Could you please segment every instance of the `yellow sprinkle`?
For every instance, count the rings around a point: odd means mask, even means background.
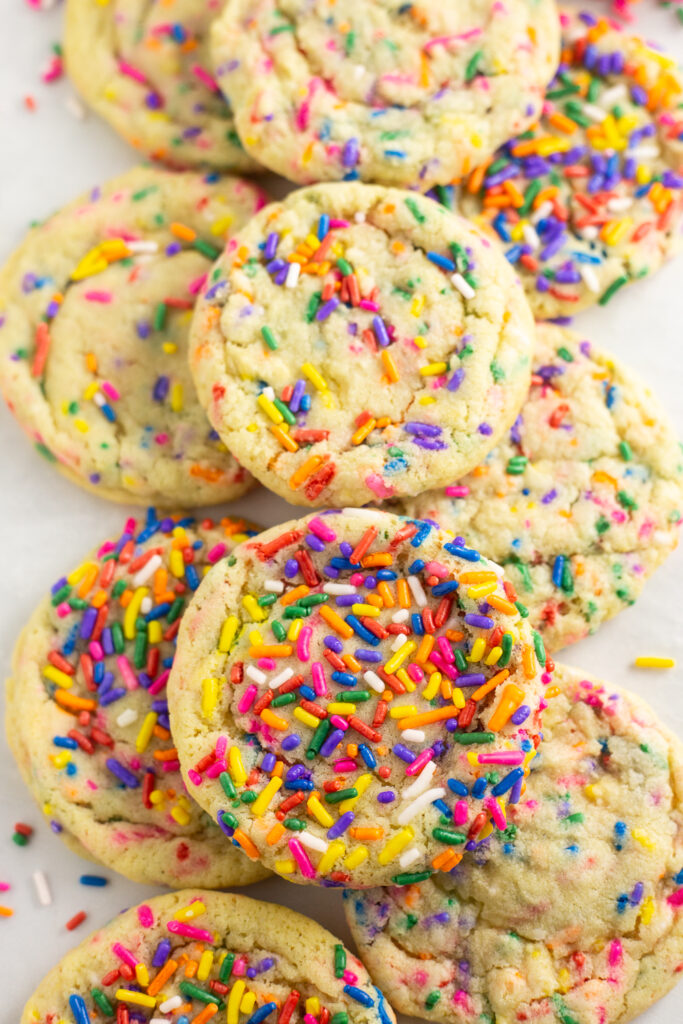
[[[276,872],[281,875],[293,874],[296,870],[296,863],[292,858],[287,860],[276,860],[274,867]]]
[[[316,368],[310,363],[306,362],[301,366],[301,371],[315,387],[317,389],[321,391],[326,391],[328,387],[326,382]]]
[[[478,600],[494,592],[497,587],[497,581],[470,586],[467,591],[467,597]]]
[[[204,719],[210,719],[212,716],[218,701],[218,679],[214,677],[204,678],[202,685],[201,710]]]
[[[48,664],[43,670],[43,674],[45,678],[55,683],[60,687],[68,689],[73,685],[73,677],[55,667],[55,666]]]
[[[320,723],[320,720],[311,713],[299,707],[295,707],[293,714],[294,717],[305,725],[312,729],[316,729]]]
[[[256,994],[252,991],[247,991],[243,997],[240,1004],[240,1012],[242,1013],[251,1014],[252,1011],[256,1002]]]
[[[84,391],[83,396],[84,400],[92,400],[99,389],[99,385],[97,381],[93,381],[88,385]]]
[[[86,433],[91,429],[86,421],[79,417],[73,420],[74,426],[82,433]]]
[[[396,671],[395,675],[403,684],[408,692],[413,692],[416,688],[416,684],[409,676],[405,669],[401,668]]]
[[[655,908],[652,897],[648,896],[643,903],[640,916],[641,921],[645,925],[649,924],[654,914]]]
[[[675,667],[676,663],[675,659],[670,657],[644,656],[640,656],[635,659],[634,663],[635,667],[640,668],[666,669]]]
[[[283,779],[276,777],[272,777],[267,784],[251,805],[251,812],[256,817],[262,816],[283,784]]]
[[[320,1003],[318,998],[314,996],[306,999],[305,1003],[305,1007],[306,1013],[317,1017],[320,1011]]]
[[[161,622],[158,620],[152,620],[147,625],[147,634],[148,642],[152,645],[160,643],[163,639]]]
[[[177,350],[177,345],[171,342],[164,342],[161,347],[165,354],[174,354]]]
[[[282,414],[277,408],[271,400],[267,398],[265,394],[261,393],[257,399],[257,403],[264,413],[277,425],[281,424],[285,420]]]
[[[239,1018],[239,1008],[241,1000],[246,988],[246,984],[241,978],[234,982],[229,994],[227,1012],[227,1024],[238,1024]]]
[[[124,613],[123,627],[124,635],[128,640],[135,640],[135,625],[143,599],[148,593],[148,588],[144,587],[139,587],[135,592]]]
[[[423,699],[430,701],[438,694],[441,681],[441,674],[439,671],[431,673],[427,686],[423,689],[422,694]]]
[[[655,850],[655,843],[651,836],[648,833],[641,829],[633,829],[631,832],[631,837],[646,849],[651,850]]]
[[[146,988],[149,984],[149,972],[147,966],[143,963],[136,963],[135,971],[136,979],[139,985]]]
[[[343,715],[348,714],[353,714],[356,709],[356,704],[344,701],[338,701],[336,702],[332,702],[327,705],[327,710],[330,715],[333,714]]]
[[[309,811],[324,828],[330,828],[334,823],[334,819],[329,812],[321,802],[318,796],[312,795],[307,802],[307,808]]]
[[[453,687],[452,698],[453,704],[457,707],[455,708],[461,709],[465,707],[465,699],[462,690],[458,687]]]
[[[184,807],[176,806],[171,811],[171,815],[178,824],[185,825],[189,824],[191,817],[189,813]]]
[[[495,646],[497,647],[492,648],[485,660],[485,664],[488,666],[495,665],[500,657],[502,653],[502,648],[499,646]]]
[[[359,866],[369,855],[367,848],[363,845],[359,845],[344,861],[344,866],[348,869],[353,869]]]
[[[253,620],[258,622],[263,621],[266,617],[266,613],[258,604],[256,599],[253,595],[249,594],[242,599],[242,603],[244,607],[251,616]]]
[[[198,981],[205,981],[209,976],[213,964],[214,954],[212,950],[206,950],[201,954],[196,976]]]
[[[418,714],[418,708],[414,705],[400,705],[389,710],[389,716],[393,719],[400,719]]]
[[[380,615],[381,609],[369,604],[357,603],[358,604],[353,604],[351,610],[354,615],[362,615],[370,617],[376,617]]]
[[[171,551],[169,562],[169,566],[172,573],[176,578],[182,578],[185,572],[185,565],[182,553],[178,548]]]
[[[571,976],[569,970],[564,967],[559,970],[557,977],[558,979],[558,986],[561,993],[564,994],[571,988]]]
[[[224,235],[230,228],[234,221],[234,216],[231,214],[226,214],[219,218],[212,224],[210,229],[212,234],[220,236]]]
[[[137,753],[141,753],[145,751],[152,736],[154,728],[156,724],[158,716],[156,712],[148,712],[144,719],[141,727],[136,738],[135,745]]]
[[[386,842],[378,854],[377,858],[379,865],[386,865],[393,861],[414,838],[414,832],[412,828],[406,827],[396,834]]]
[[[374,776],[368,773],[358,777],[353,786],[357,791],[357,795],[341,802],[339,805],[340,814],[343,814],[352,809],[358,800],[367,789],[373,780]]]
[[[156,1005],[156,998],[134,990],[118,989],[115,994],[117,1000],[142,1006],[152,1008]]]
[[[221,630],[218,647],[219,652],[228,653],[236,635],[237,630],[239,626],[239,619],[234,615],[230,615],[224,622]]]
[[[427,346],[427,341],[424,337],[420,336],[416,336],[413,340],[414,345],[421,350],[425,349]]]
[[[303,619],[296,619],[292,621],[292,622],[288,630],[287,635],[287,639],[291,641],[296,641],[303,627]]]
[[[246,780],[247,776],[239,748],[232,746],[229,751],[228,760],[228,771],[235,785],[242,786]]]
[[[56,769],[62,769],[71,761],[71,754],[66,750],[49,757]]]
[[[435,362],[419,368],[419,374],[422,376],[440,375],[446,373],[449,365],[445,362]]]
[[[385,671],[391,675],[415,650],[418,645],[413,641],[406,641],[392,656],[385,664]]]
[[[180,412],[183,408],[183,388],[181,382],[175,382],[171,388],[170,401],[172,412]]]
[[[470,653],[467,657],[467,661],[471,663],[479,662],[483,656],[486,648],[486,642],[482,637],[478,637],[473,644]]]
[[[423,395],[418,399],[419,405],[430,405],[436,403],[436,398],[432,396],[428,395]]]
[[[420,315],[424,307],[426,300],[424,295],[415,295],[411,301],[410,314],[416,317]]]
[[[323,875],[328,873],[339,859],[345,853],[345,843],[341,840],[335,840],[330,843],[328,848],[321,858],[318,864],[318,874]]]
[[[185,921],[189,921],[200,916],[206,911],[206,905],[201,901],[196,901],[189,905],[179,909],[173,916],[173,920]]]

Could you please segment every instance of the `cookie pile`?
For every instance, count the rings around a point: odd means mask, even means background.
[[[563,318],[595,303],[618,302],[621,287],[654,272],[678,250],[683,216],[683,78],[666,54],[593,13],[559,14],[553,0],[475,0],[459,3],[329,0],[177,0],[166,7],[137,0],[67,0],[65,54],[69,74],[88,103],[150,160],[77,199],[31,231],[0,272],[0,383],[7,402],[39,453],[74,482],[105,498],[149,507],[54,583],[17,640],[7,690],[8,740],[23,777],[55,832],[76,852],[140,882],[179,890],[129,910],[67,955],[27,1002],[21,1024],[145,1024],[391,1024],[396,1010],[446,1024],[618,1024],[645,1009],[673,985],[683,964],[683,747],[642,701],[555,662],[552,656],[628,606],[675,545],[683,512],[683,456],[669,421],[642,380]],[[361,961],[318,924],[282,908],[212,891],[261,881],[272,873],[295,884],[341,889]],[[180,511],[234,500],[258,482],[299,508],[296,517],[266,531],[237,515]],[[230,176],[270,170],[299,186],[272,203],[256,181]]]

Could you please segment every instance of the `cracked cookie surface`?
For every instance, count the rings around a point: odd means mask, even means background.
[[[376,186],[340,183],[304,188],[259,212],[227,245],[196,307],[191,336],[191,366],[200,398],[215,429],[240,461],[267,486],[296,505],[361,505],[372,500],[418,493],[472,469],[513,421],[528,386],[535,329],[523,290],[497,248],[466,221],[423,196]]]
[[[53,462],[73,481],[109,499],[182,507],[216,503],[238,497],[254,483],[213,432],[198,402],[186,360],[190,319],[198,291],[227,234],[242,225],[263,203],[263,192],[243,180],[138,167],[90,191],[33,229],[0,271],[0,387],[12,411],[41,454]]]
[[[397,505],[401,513],[432,521],[485,551],[505,567],[506,575],[550,650],[557,650],[596,630],[601,623],[637,600],[647,579],[677,545],[683,508],[683,455],[669,420],[644,382],[618,360],[572,330],[539,323],[533,362],[532,387],[510,432],[478,468],[440,491],[427,493]]]
[[[541,1024],[579,1021],[583,1024],[622,1024],[644,1010],[676,984],[683,961],[683,804],[683,747],[642,700],[618,688],[586,677],[578,670],[557,665],[555,679],[562,693],[551,700],[544,716],[544,738],[519,802],[510,809],[511,829],[482,842],[474,858],[417,886],[345,893],[347,917],[365,964],[399,1011],[446,1024],[513,1024],[532,1020]]]
[[[255,530],[241,521],[154,516],[153,509],[145,521],[128,520],[120,537],[105,543],[69,574],[56,582],[21,634],[14,653],[11,678],[7,682],[7,737],[23,778],[54,829],[72,849],[140,882],[181,886],[198,882],[208,887],[248,884],[266,875],[226,842],[218,827],[185,793],[168,718],[166,688],[180,618],[206,568],[228,553]]]

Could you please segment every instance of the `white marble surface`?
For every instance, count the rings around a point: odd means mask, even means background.
[[[0,0],[0,259],[19,242],[30,220],[45,216],[84,189],[133,165],[136,155],[92,114],[80,121],[67,109],[72,93],[67,81],[45,87],[38,73],[60,35],[61,11],[36,12],[23,0]],[[0,894],[0,902],[15,909],[14,917],[0,920],[0,1016],[6,1024],[19,1020],[20,1010],[38,980],[65,952],[119,910],[152,894],[151,890],[104,871],[111,883],[103,889],[84,888],[77,880],[89,865],[67,850],[50,831],[22,783],[4,740],[0,737],[0,881],[10,882],[11,890]],[[49,585],[107,535],[119,530],[126,511],[87,494],[64,480],[35,453],[2,404],[0,414],[0,673],[7,675],[13,643],[20,628]],[[631,688],[648,698],[673,729],[683,737],[683,548],[676,552],[650,583],[639,603],[564,654],[563,660]],[[609,307],[582,314],[576,322],[587,335],[641,371],[670,412],[683,438],[682,259],[653,278],[623,291]],[[273,879],[250,893],[310,914],[348,941],[339,892],[306,889]],[[640,27],[683,59],[683,29],[670,12],[657,7],[653,0],[643,0],[638,6]],[[282,501],[260,489],[231,508],[268,526],[296,514]],[[643,1024],[668,1024],[681,1019],[680,988],[641,1017]],[[647,673],[630,667],[638,654],[674,655],[679,667],[666,673]],[[31,875],[38,868],[46,873],[54,897],[51,906],[39,906]],[[18,849],[11,841],[14,821],[32,823],[36,831],[29,846]],[[87,912],[87,922],[71,934],[64,923],[80,909]],[[23,98],[33,96],[37,107],[30,113]]]

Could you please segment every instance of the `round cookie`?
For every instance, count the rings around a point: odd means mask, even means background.
[[[177,1020],[179,1024],[204,1024],[214,1017],[230,1024],[301,1024],[308,1018],[308,1024],[394,1024],[395,1017],[380,991],[374,987],[362,963],[331,934],[314,921],[287,908],[231,894],[187,889],[152,899],[119,915],[75,948],[44,978],[24,1008],[20,1024],[49,1024],[62,1019],[82,1024],[116,1015],[117,1021]]]
[[[229,242],[197,305],[191,336],[191,365],[199,396],[215,429],[238,459],[271,490],[299,505],[361,505],[373,500],[418,493],[472,469],[513,421],[527,390],[535,329],[523,290],[497,248],[467,222],[426,197],[369,185],[343,183],[309,187],[265,208]]]
[[[485,160],[496,148],[531,125],[541,112],[544,89],[556,70],[559,51],[559,19],[554,0],[479,0],[465,4],[425,0],[417,6],[384,0],[315,0],[231,0],[212,27],[211,46],[218,83],[233,104],[237,128],[245,147],[260,163],[302,185],[327,180],[363,180],[387,185],[428,187],[449,183]]]
[[[150,509],[145,521],[127,520],[121,537],[105,543],[69,575],[57,581],[23,630],[14,653],[12,674],[7,684],[6,736],[25,781],[55,831],[78,853],[102,863],[137,881],[178,887],[199,882],[207,888],[246,884],[264,877],[265,872],[232,849],[214,822],[186,796],[169,723],[165,690],[181,615],[206,569],[255,532],[240,521],[159,517]]]
[[[373,977],[400,1012],[450,1024],[511,1024],[530,1020],[537,1024],[624,1024],[666,993],[679,980],[683,958],[683,805],[683,748],[643,701],[620,689],[587,678],[577,670],[557,666],[555,678],[561,691],[544,715],[544,739],[519,802],[510,809],[511,827],[503,837],[483,841],[475,858],[418,886],[346,893],[347,917],[360,952]]]
[[[575,18],[564,15],[563,56],[557,76],[548,88],[543,115],[535,128],[505,145],[490,162],[474,171],[459,194],[439,196],[481,224],[489,224],[525,285],[534,312],[538,320],[572,314],[595,303],[605,305],[622,286],[655,271],[679,249],[683,211],[683,81],[673,59],[619,29],[613,22],[586,12]]]
[[[647,386],[625,366],[572,331],[548,324],[538,324],[532,383],[526,403],[506,439],[473,472],[444,489],[399,504],[400,512],[432,521],[484,551],[504,566],[506,577],[529,612],[530,620],[552,652],[578,640],[637,599],[645,582],[677,544],[683,511],[683,456],[671,424]]]
[[[375,510],[347,509],[280,525],[241,545],[205,578],[183,620],[168,691],[171,720],[183,773],[190,793],[254,860],[296,882],[360,887],[393,880],[402,885],[460,860],[465,843],[493,821],[496,828],[505,829],[505,798],[521,780],[538,738],[543,686],[549,682],[541,639],[528,628],[499,581],[499,568],[474,550],[453,544],[434,528]],[[482,800],[476,791],[465,801],[461,795],[484,763],[511,765],[505,783]]]
[[[214,434],[198,402],[187,364],[187,345],[191,315],[199,289],[229,230],[241,226],[263,203],[263,192],[240,179],[173,173],[140,166],[83,196],[31,231],[0,272],[0,387],[11,409],[40,452],[75,482],[109,499],[184,508],[235,499],[254,483]]]
[[[68,0],[65,21],[64,51],[68,74],[86,102],[135,148],[150,157],[175,167],[203,167],[244,172],[258,170],[258,165],[246,154],[237,134],[232,112],[213,76],[209,52],[209,28],[223,7],[223,0],[174,0],[171,5],[144,0]]]

